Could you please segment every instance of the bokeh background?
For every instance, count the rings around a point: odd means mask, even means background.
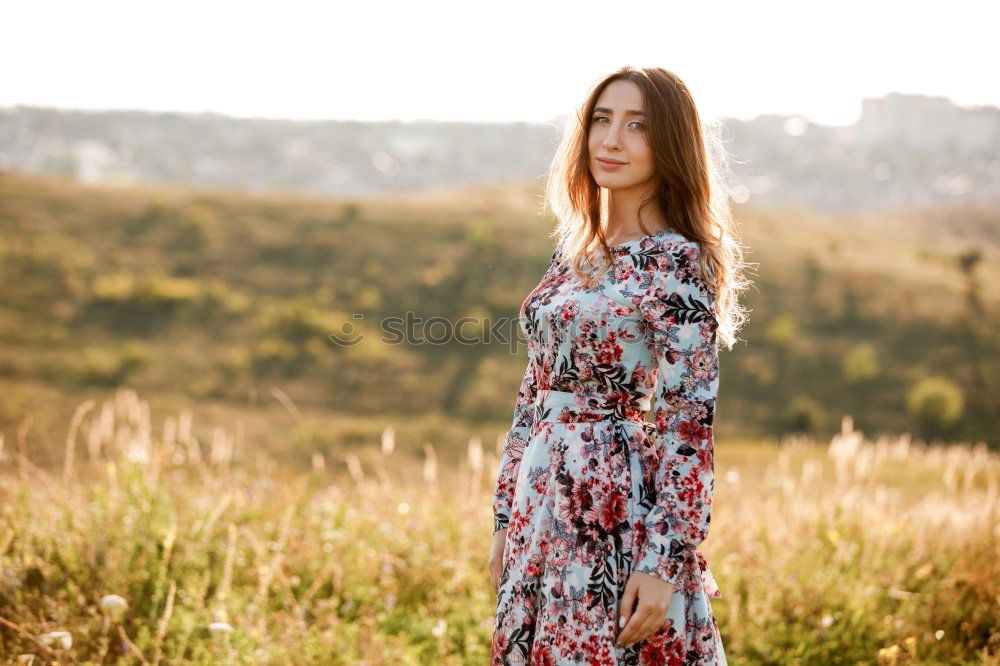
[[[462,3],[43,2],[5,7],[0,127],[0,655],[11,662],[483,664],[488,661],[495,599],[487,570],[492,483],[526,357],[515,316],[547,264],[554,221],[540,209],[545,174],[566,118],[598,78],[623,64],[663,66],[684,78],[731,160],[730,195],[754,272],[742,342],[724,353],[715,434],[716,497],[705,552],[724,595],[713,603],[732,664],[998,663],[1000,404],[997,250],[1000,227],[1000,86],[994,84],[996,7],[962,0],[941,8],[898,2],[789,3],[507,3],[501,8]],[[383,338],[382,323],[409,315],[422,321],[404,341]],[[447,334],[462,319],[471,342]]]

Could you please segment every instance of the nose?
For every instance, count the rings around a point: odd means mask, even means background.
[[[612,149],[619,147],[619,129],[617,123],[612,123],[608,130],[608,131],[602,144],[605,148]]]

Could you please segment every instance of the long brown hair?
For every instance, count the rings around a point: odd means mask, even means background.
[[[689,88],[675,74],[660,67],[636,68],[625,66],[604,77],[592,88],[581,109],[570,115],[547,178],[545,203],[559,220],[554,234],[563,247],[563,261],[585,284],[599,278],[614,262],[603,232],[602,215],[607,209],[607,193],[598,186],[591,172],[588,141],[595,105],[606,86],[619,78],[637,83],[644,97],[648,134],[660,183],[657,194],[643,201],[639,209],[657,200],[671,228],[699,244],[702,274],[714,297],[713,309],[718,324],[717,343],[731,349],[749,312],[738,302],[738,294],[749,287],[738,229],[729,207],[728,162],[715,125],[704,130]],[[592,248],[600,248],[605,261],[603,268],[592,261]]]

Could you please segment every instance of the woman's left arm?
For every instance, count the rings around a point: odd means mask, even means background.
[[[643,523],[645,530],[643,545],[633,569],[653,575],[676,586],[684,563],[694,556],[694,549],[706,538],[709,528],[714,487],[713,425],[719,380],[718,350],[716,344],[717,321],[712,309],[713,297],[702,278],[699,266],[699,245],[690,241],[671,248],[658,257],[652,281],[637,307],[646,324],[646,338],[657,367],[657,380],[652,402],[657,436],[661,444],[659,462],[654,481],[655,500]]]

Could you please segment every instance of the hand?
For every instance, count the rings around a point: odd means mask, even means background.
[[[616,643],[627,646],[650,637],[662,627],[666,620],[666,613],[670,606],[674,592],[674,586],[658,577],[643,572],[635,571],[630,575],[625,587],[619,610],[619,632],[616,638]],[[633,613],[633,606],[637,602]]]
[[[498,591],[502,569],[507,527],[497,531],[494,536],[489,555],[489,566],[491,573],[493,587],[495,595]]]

